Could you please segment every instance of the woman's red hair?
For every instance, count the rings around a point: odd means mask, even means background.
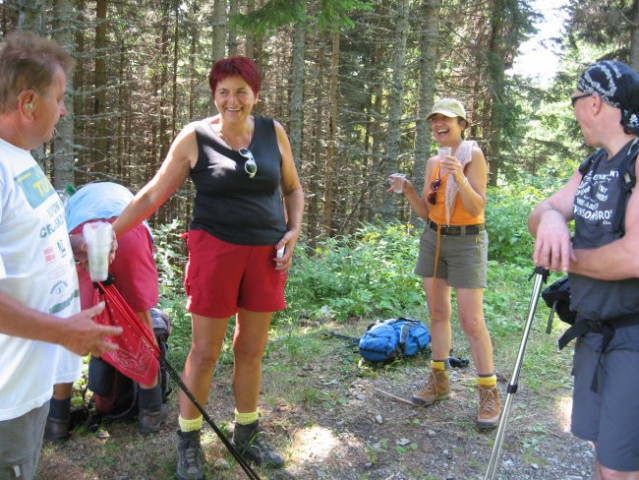
[[[215,93],[216,87],[219,82],[231,76],[240,76],[246,81],[256,95],[258,94],[261,86],[261,76],[255,63],[249,58],[242,56],[234,56],[228,58],[219,60],[213,64],[208,77],[210,87],[212,92]]]

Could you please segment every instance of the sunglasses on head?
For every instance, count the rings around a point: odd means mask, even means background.
[[[437,178],[431,183],[430,187],[430,191],[427,197],[428,202],[433,205],[435,205],[436,201],[437,193],[442,184],[441,178]]]
[[[253,155],[251,151],[247,148],[242,148],[238,150],[240,155],[246,159],[244,166],[245,173],[249,176],[250,179],[254,178],[257,172],[257,165]]]

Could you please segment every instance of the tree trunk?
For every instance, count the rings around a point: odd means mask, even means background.
[[[393,79],[390,86],[388,95],[389,111],[388,131],[386,152],[384,156],[382,171],[383,178],[387,177],[394,172],[399,171],[399,166],[401,131],[400,126],[402,114],[404,90],[404,65],[406,50],[406,45],[409,26],[408,21],[408,15],[409,11],[408,0],[400,0],[397,6],[395,30],[394,34],[395,44],[393,56]],[[387,222],[397,217],[398,195],[387,195],[381,204],[382,219]],[[381,194],[385,196],[384,189]]]
[[[190,26],[190,38],[191,40],[189,50],[189,63],[188,76],[189,80],[188,101],[188,119],[190,120],[194,119],[195,113],[195,105],[196,97],[199,93],[197,86],[201,81],[197,68],[196,58],[197,54],[197,49],[199,41],[199,26],[197,21],[191,21]],[[196,19],[199,11],[199,5],[196,0],[193,3],[193,14]]]
[[[57,190],[61,190],[68,184],[74,183],[74,141],[73,118],[73,97],[69,98],[66,94],[65,103],[68,115],[59,119],[54,140],[54,158],[53,185]],[[55,0],[54,5],[54,39],[73,56],[74,35],[70,27],[76,24],[72,0]],[[67,89],[73,85],[73,70],[67,72]]]
[[[106,62],[107,54],[107,0],[96,0],[96,9],[95,48],[97,55],[95,60],[94,83],[95,92],[94,101],[94,107],[93,111],[95,128],[93,135],[93,165],[102,165],[104,173],[108,171],[108,165],[103,163],[104,159],[108,157],[107,146],[107,131],[106,104],[107,74]]]
[[[322,97],[324,90],[325,68],[326,56],[319,45],[319,51],[314,52],[316,56],[316,74],[312,76],[313,82],[313,96],[315,100],[314,104],[316,107],[310,118],[314,119],[314,123],[311,127],[312,132],[311,139],[311,162],[312,168],[305,168],[304,170],[307,174],[308,187],[307,196],[309,200],[307,204],[307,227],[309,242],[313,247],[321,235],[320,220],[324,200],[322,197],[322,187],[320,181],[320,170],[319,166],[322,165],[323,141],[324,136],[323,131],[324,102]]]
[[[249,58],[255,60],[257,53],[257,48],[254,35],[248,34],[245,43],[245,55]],[[247,0],[247,12],[251,12],[255,10],[256,6],[255,5],[255,0]]]
[[[228,31],[228,55],[231,56],[237,55],[238,47],[238,42],[237,35],[234,28]],[[237,1],[231,1],[229,9],[229,18],[233,16],[238,13],[239,6]]]
[[[172,113],[171,118],[171,141],[177,134],[176,124],[178,101],[178,65],[180,61],[179,48],[179,37],[180,15],[179,9],[180,7],[179,2],[175,2],[174,9],[174,33],[173,46],[174,50],[173,55],[172,78],[172,96],[171,109]]]
[[[441,4],[441,0],[423,0],[421,7],[420,16],[421,24],[419,70],[419,95],[415,133],[414,162],[412,173],[414,184],[418,190],[428,180],[424,179],[426,162],[430,155],[430,151],[432,135],[427,117],[431,110],[434,102],[434,92],[432,85],[436,85],[436,74],[438,62],[438,32]]]
[[[158,27],[161,31],[160,38],[160,49],[162,61],[159,70],[160,72],[158,93],[159,97],[159,124],[158,128],[159,142],[159,156],[158,161],[162,161],[166,155],[172,138],[169,139],[167,133],[168,124],[166,111],[168,98],[167,91],[168,79],[169,77],[168,62],[164,60],[169,58],[169,26],[171,11],[170,5],[165,5],[165,9]]]
[[[632,25],[631,35],[630,52],[629,59],[630,65],[635,71],[639,71],[639,0],[634,0],[633,3],[632,11],[634,14]]]
[[[18,15],[17,30],[30,30],[36,33],[43,35],[45,34],[45,16],[44,14],[45,4],[44,0],[18,0]]]
[[[289,131],[290,140],[293,156],[299,169],[302,159],[303,133],[303,123],[304,119],[303,112],[304,74],[306,30],[307,26],[306,22],[300,22],[295,26],[291,80],[290,116]]]
[[[212,63],[218,60],[225,58],[226,50],[227,22],[226,12],[227,6],[227,0],[215,0],[213,8],[213,21],[212,44]]]
[[[330,107],[329,124],[329,134],[324,173],[324,207],[322,224],[323,226],[323,234],[329,237],[333,229],[334,197],[335,161],[335,155],[336,153],[338,112],[337,105],[337,91],[339,80],[338,72],[339,62],[339,53],[340,35],[339,30],[333,34],[331,63],[328,103]]]
[[[373,171],[378,172],[380,159],[383,157],[384,131],[381,120],[385,115],[383,111],[384,98],[382,84],[383,82],[382,73],[374,69],[371,90],[371,95],[373,100],[369,117],[370,130],[371,134],[369,155],[367,157],[366,164],[362,172],[362,176],[366,179],[367,173]],[[367,196],[369,207],[364,213],[362,220],[371,223],[379,213],[381,209],[380,202],[380,195],[376,195],[379,189],[379,180],[375,178],[369,178],[367,182]],[[379,65],[383,64],[383,47],[377,44],[374,49],[374,64]]]
[[[504,0],[494,0],[492,7],[490,22],[490,32],[488,58],[488,67],[490,100],[490,127],[487,131],[489,142],[488,156],[491,160],[491,175],[489,181],[492,186],[496,185],[501,167],[501,149],[503,121],[505,78],[503,58],[504,54],[503,36],[504,30],[504,20],[503,13],[505,8]]]
[[[86,137],[87,126],[87,122],[77,119],[85,114],[85,104],[83,92],[85,88],[87,79],[86,71],[87,69],[87,63],[83,55],[76,55],[73,76],[73,82],[68,81],[68,85],[73,87],[73,91],[79,93],[72,97],[73,105],[73,111],[74,131],[79,137]],[[75,40],[75,51],[79,53],[84,54],[86,50],[86,42],[84,28],[77,28],[74,30]],[[86,18],[85,12],[85,0],[75,0],[74,7],[76,11],[78,25],[84,26]],[[82,184],[87,182],[84,174],[80,172],[76,172],[75,177],[75,183]]]

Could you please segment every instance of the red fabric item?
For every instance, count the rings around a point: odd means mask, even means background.
[[[98,283],[99,287],[95,289],[95,304],[101,301],[105,301],[105,308],[102,313],[93,318],[96,322],[105,325],[111,325],[124,327],[121,336],[107,337],[108,341],[118,345],[119,349],[114,352],[103,353],[102,358],[123,374],[133,380],[145,385],[151,384],[157,379],[159,366],[158,357],[160,352],[155,342],[155,337],[141,321],[137,315],[125,301],[115,286]]]

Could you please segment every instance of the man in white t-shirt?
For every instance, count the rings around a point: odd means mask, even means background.
[[[53,383],[60,380],[60,371],[69,382],[79,376],[79,355],[90,353],[98,355],[115,347],[103,338],[121,333],[121,328],[98,325],[91,319],[104,308],[103,303],[81,313],[75,260],[86,260],[86,246],[80,237],[70,238],[67,231],[63,206],[52,186],[29,152],[52,139],[55,125],[66,112],[64,101],[67,72],[73,65],[71,57],[58,45],[28,32],[16,32],[7,36],[0,48],[0,480],[13,479],[32,480],[35,475]]]

